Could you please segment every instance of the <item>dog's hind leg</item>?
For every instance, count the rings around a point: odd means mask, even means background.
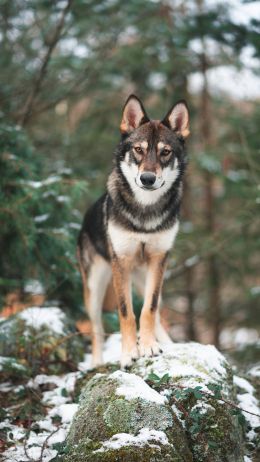
[[[170,337],[163,326],[161,322],[160,314],[160,310],[162,303],[162,298],[160,294],[158,301],[158,309],[156,310],[155,321],[155,336],[158,342],[165,345],[173,343]],[[140,296],[144,298],[145,294],[146,269],[143,265],[143,267],[136,268],[133,274],[133,283],[137,292]]]
[[[103,354],[102,354],[104,339],[104,332],[102,322],[102,312],[103,302],[108,284],[111,278],[111,271],[110,266],[101,256],[95,256],[89,267],[88,273],[89,271],[88,278],[81,264],[81,270],[83,285],[84,303],[91,322],[92,336],[92,365],[94,367],[103,363]]]
[[[169,335],[166,331],[161,322],[160,317],[160,308],[161,302],[159,302],[158,310],[156,311],[155,324],[155,334],[156,338],[160,344],[168,345],[173,343]]]
[[[151,254],[148,256],[147,273],[145,289],[144,305],[142,309],[140,320],[140,341],[139,350],[141,356],[149,356],[159,354],[160,348],[157,339],[156,324],[158,321],[160,326],[160,319],[157,313],[159,310],[159,303],[167,255],[166,253],[157,254]],[[161,332],[161,328],[159,328],[159,335]]]

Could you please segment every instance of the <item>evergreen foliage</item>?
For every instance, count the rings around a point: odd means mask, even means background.
[[[1,247],[3,251],[0,269],[2,295],[20,286],[29,278],[38,279],[44,284],[49,298],[57,298],[69,307],[81,307],[82,298],[75,258],[77,230],[86,207],[103,192],[107,175],[111,167],[114,147],[119,139],[118,128],[122,106],[129,93],[136,92],[144,101],[150,115],[156,117],[166,111],[169,105],[179,98],[186,98],[190,105],[192,134],[189,144],[190,164],[184,195],[182,227],[168,265],[173,277],[165,287],[168,304],[173,307],[179,296],[184,296],[190,337],[196,337],[194,319],[202,314],[216,331],[215,342],[226,319],[251,324],[257,322],[255,310],[260,291],[256,276],[258,243],[257,209],[259,202],[257,185],[259,181],[257,134],[259,123],[259,111],[254,100],[236,100],[211,88],[209,76],[223,67],[246,71],[244,54],[259,58],[259,22],[256,18],[247,23],[234,18],[230,2],[193,1],[189,2],[147,1],[90,1],[25,2],[3,0],[0,5],[1,47],[0,59],[1,71],[1,173]],[[193,93],[190,83],[195,73],[200,78],[202,89]],[[87,179],[89,186],[87,192],[80,194]],[[248,64],[257,72],[257,61]],[[41,182],[41,187],[35,187],[32,182]],[[63,170],[64,164],[73,171]]]

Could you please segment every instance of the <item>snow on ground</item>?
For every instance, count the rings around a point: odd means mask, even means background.
[[[252,462],[252,459],[247,456],[244,456],[244,462]]]
[[[260,377],[260,363],[256,365],[248,370],[247,374],[253,377]]]
[[[104,350],[103,354],[105,363],[112,363],[119,362],[120,358],[121,350],[121,335],[120,333],[116,333],[111,335],[110,335],[106,341],[104,346]],[[90,369],[91,369],[91,354],[86,354],[83,362],[80,362],[78,365],[79,370],[84,372]]]
[[[221,348],[228,349],[233,348],[237,349],[241,349],[249,345],[254,345],[260,341],[260,337],[258,329],[242,327],[238,329],[225,328],[221,331],[220,338],[220,342]]]
[[[45,445],[42,462],[50,462],[58,452],[51,446],[56,443],[62,443],[65,439],[71,422],[78,406],[73,400],[73,394],[76,382],[82,375],[82,371],[88,371],[91,367],[91,356],[89,353],[80,364],[77,372],[73,372],[60,376],[41,374],[29,380],[27,386],[42,394],[42,402],[48,409],[47,415],[37,422],[40,432],[31,431],[26,441],[26,454],[24,448],[24,441],[26,437],[26,430],[19,426],[14,425],[6,418],[0,425],[0,429],[9,428],[9,441],[14,444],[3,453],[3,462],[28,462],[30,457],[33,462],[40,458],[43,445]],[[135,367],[139,368],[138,373],[147,376],[151,371],[160,377],[167,373],[176,379],[182,377],[187,386],[201,385],[209,379],[217,382],[221,381],[226,374],[226,359],[212,346],[193,343],[175,344],[164,348],[164,355],[151,358],[151,365],[145,366],[145,359],[140,359]],[[141,377],[118,370],[111,374],[120,382],[116,393],[130,399],[138,397],[161,404],[167,402],[167,397],[165,393],[160,394],[148,386]],[[106,441],[98,451],[100,452],[130,444],[136,445],[155,444],[169,444],[165,433],[143,428],[137,436],[122,434],[114,435],[110,440]],[[238,401],[241,407],[255,413],[259,413],[253,387],[248,381],[235,375],[234,382],[238,389]],[[36,322],[38,326],[46,323],[46,318],[60,333],[63,325],[59,309],[44,308],[45,316],[41,307],[40,319],[37,309],[31,307],[31,316],[27,315],[25,318],[27,323]],[[104,357],[106,363],[119,361],[121,349],[121,334],[113,334],[106,340],[104,348]],[[248,440],[254,442],[257,429],[260,425],[258,417],[243,413],[249,425]],[[6,382],[1,387],[1,392],[19,391],[19,387]],[[252,376],[258,376],[259,368],[253,368],[250,372]],[[249,457],[245,456],[244,462],[250,462]],[[57,416],[60,422],[57,428]]]
[[[237,395],[237,399],[238,403],[241,408],[249,411],[254,414],[260,414],[259,410],[258,401],[254,395],[254,387],[245,379],[234,375],[234,383],[237,387],[239,392]],[[255,441],[260,428],[260,419],[257,415],[253,415],[243,411],[242,412],[246,420],[248,425],[247,438],[250,441]]]
[[[28,308],[20,313],[17,314],[18,317],[25,322],[28,327],[33,327],[38,330],[45,326],[51,326],[54,332],[60,335],[64,335],[64,327],[65,315],[60,308],[54,307],[39,307],[35,306],[37,307],[32,307]]]
[[[124,446],[137,446],[142,447],[148,444],[150,447],[154,447],[160,449],[160,446],[155,444],[151,444],[151,441],[154,441],[164,445],[170,444],[166,435],[163,431],[150,430],[149,428],[142,428],[139,433],[139,434],[135,436],[130,434],[125,433],[121,433],[113,435],[109,440],[103,442],[102,447],[93,453],[103,452],[110,449],[119,449]]]
[[[72,395],[76,383],[76,379],[81,376],[81,372],[73,372],[62,376],[49,376],[42,374],[37,376],[29,381],[27,386],[37,391],[43,385],[50,385],[55,388],[43,392],[42,403],[48,406],[49,410],[45,418],[41,419],[37,423],[41,431],[38,434],[31,430],[25,445],[26,449],[24,449],[24,440],[26,436],[26,430],[11,424],[8,419],[0,424],[0,429],[9,428],[9,441],[14,441],[14,445],[5,451],[3,455],[3,462],[29,462],[29,457],[34,461],[39,460],[43,445],[46,445],[43,454],[42,462],[50,462],[57,454],[57,450],[51,448],[54,443],[61,443],[65,441],[69,427],[74,415],[78,408],[78,404],[72,402]],[[53,423],[53,419],[59,417],[62,423],[58,427]]]

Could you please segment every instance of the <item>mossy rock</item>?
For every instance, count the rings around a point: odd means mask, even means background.
[[[224,462],[243,462],[243,446],[242,429],[238,417],[233,414],[233,408],[227,405],[226,401],[235,402],[236,396],[231,366],[220,352],[212,345],[203,345],[191,342],[184,344],[177,344],[168,348],[162,355],[147,359],[139,359],[136,364],[132,367],[132,371],[149,381],[149,377],[163,377],[166,373],[168,380],[164,382],[154,382],[154,386],[166,393],[173,410],[186,430],[195,462]],[[218,399],[221,395],[225,401]]]
[[[56,307],[50,308],[31,307],[14,315],[0,323],[0,355],[17,358],[29,371],[30,375],[36,375],[40,373],[46,373],[57,374],[69,371],[76,370],[78,362],[83,360],[85,348],[84,342],[81,336],[77,335],[74,325],[61,309]]]
[[[119,371],[109,374],[96,374],[88,383],[83,390],[80,399],[80,406],[71,426],[67,441],[67,454],[60,459],[66,462],[97,461],[156,461],[191,462],[192,458],[185,433],[180,423],[174,417],[172,411],[165,398],[151,388],[138,376]]]
[[[222,355],[212,346],[189,344],[176,344],[165,349],[163,354],[157,357],[137,360],[128,373],[117,371],[111,373],[111,365],[103,367],[98,374],[88,373],[84,379],[85,384],[81,392],[79,409],[73,420],[66,442],[63,455],[58,456],[57,460],[64,462],[115,462],[156,461],[189,462],[244,462],[242,430],[237,416],[233,415],[233,408],[225,402],[234,401],[236,397],[231,367]]]

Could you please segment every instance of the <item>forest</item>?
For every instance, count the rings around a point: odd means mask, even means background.
[[[176,102],[185,99],[191,112],[190,135],[187,145],[189,157],[188,170],[185,177],[179,234],[170,255],[164,284],[162,313],[165,326],[174,341],[215,345],[244,374],[259,364],[260,290],[259,267],[260,258],[259,219],[260,168],[259,159],[260,92],[259,77],[260,40],[259,35],[260,17],[259,2],[243,0],[214,1],[208,0],[56,0],[0,0],[0,7],[0,187],[1,256],[0,263],[0,357],[20,358],[27,372],[0,361],[4,383],[22,384],[38,374],[76,374],[77,362],[81,360],[81,335],[70,338],[69,326],[66,335],[72,344],[53,359],[61,361],[57,370],[48,364],[45,353],[32,353],[34,338],[27,356],[24,331],[13,330],[14,340],[7,339],[4,324],[13,321],[30,307],[55,308],[57,317],[66,315],[79,334],[85,334],[85,351],[90,333],[90,325],[84,308],[81,279],[76,257],[77,240],[85,210],[105,191],[107,178],[112,168],[115,149],[120,139],[119,127],[124,104],[129,94],[136,94],[144,103],[149,115],[157,120]],[[48,445],[43,442],[39,451],[24,454],[10,455],[14,439],[6,436],[14,424],[29,429],[36,416],[27,417],[36,403],[27,389],[18,413],[7,431],[0,423],[0,450],[7,451],[6,461],[21,461],[78,460],[65,455],[60,460],[56,447],[48,458],[44,452]],[[109,302],[104,307],[104,323],[107,334],[118,332],[119,325],[116,307]],[[245,458],[213,459],[248,462],[257,460],[255,444],[248,442]],[[66,405],[74,406],[75,393],[59,383]],[[161,460],[201,461],[195,449],[183,459],[173,458]],[[161,389],[160,375],[155,367],[149,381]],[[142,302],[138,294],[134,294],[135,310],[138,318]],[[48,382],[41,382],[41,393],[52,390]],[[78,352],[73,359],[68,349],[73,347]],[[49,359],[54,348],[45,345]],[[214,453],[214,440],[208,446]],[[191,425],[200,424],[196,416]],[[4,409],[1,418],[9,418]],[[170,380],[165,370],[165,383]],[[133,458],[111,460],[142,460]],[[231,391],[227,399],[233,401]]]

